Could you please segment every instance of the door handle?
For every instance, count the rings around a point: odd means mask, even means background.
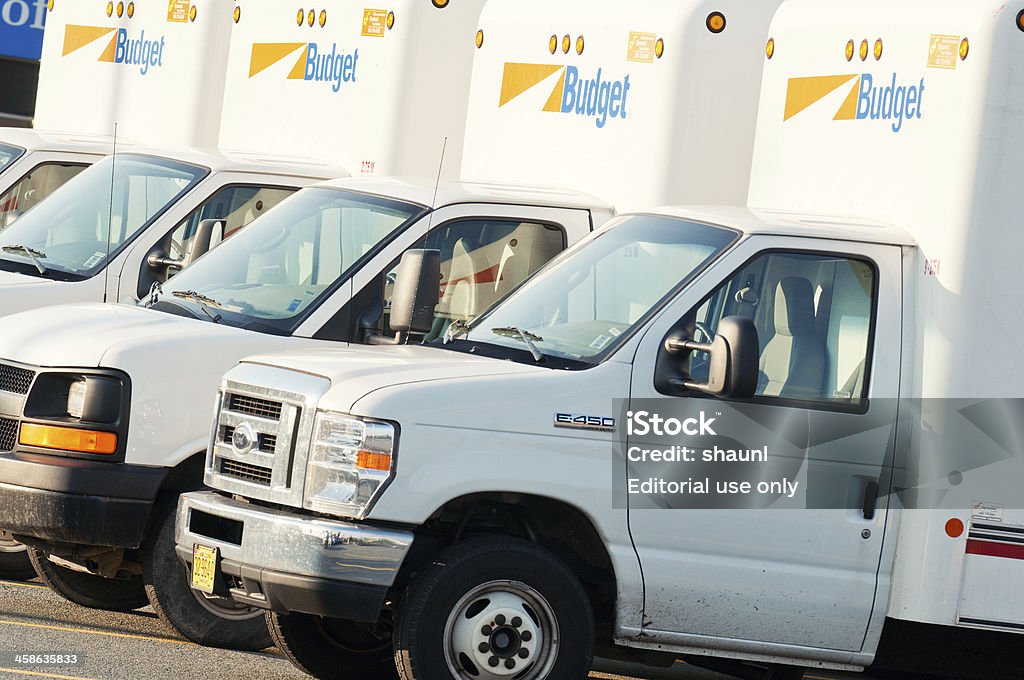
[[[864,490],[862,510],[863,510],[863,516],[865,520],[873,520],[876,512],[876,504],[879,488],[879,483],[875,480],[870,480],[865,486]]]

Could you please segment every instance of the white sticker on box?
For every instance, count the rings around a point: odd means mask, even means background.
[[[971,514],[972,519],[976,519],[1001,522],[1003,517],[1003,504],[984,502],[973,502]]]

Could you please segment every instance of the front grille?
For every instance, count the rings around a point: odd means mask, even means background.
[[[9,452],[14,450],[17,440],[19,426],[17,420],[0,418],[0,452]]]
[[[0,364],[0,391],[23,395],[28,394],[31,384],[35,376],[33,371],[12,366]]]
[[[227,459],[221,459],[221,474],[265,486],[270,486],[272,477],[272,469],[260,466]]]
[[[277,436],[272,434],[259,433],[256,449],[263,452],[272,453],[276,452]],[[233,436],[236,428],[232,426],[224,426],[221,440],[225,443],[229,445],[233,443]]]
[[[246,395],[230,394],[228,404],[228,410],[238,413],[242,413],[254,416],[277,421],[281,419],[282,404],[278,402],[261,398]]]

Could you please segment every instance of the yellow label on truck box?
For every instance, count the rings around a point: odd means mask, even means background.
[[[190,6],[190,0],[169,0],[168,5],[167,22],[175,22],[184,23],[188,21]]]
[[[628,39],[627,54],[627,61],[653,63],[655,56],[655,52],[656,34],[650,33],[634,32],[630,32]]]
[[[387,10],[375,9],[364,9],[361,35],[371,37],[383,37],[385,33],[386,28]]]
[[[957,65],[960,41],[960,36],[944,35],[931,34],[927,66],[931,68],[955,69]]]

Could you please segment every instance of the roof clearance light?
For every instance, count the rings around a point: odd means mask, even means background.
[[[963,521],[957,518],[951,518],[946,522],[945,527],[946,534],[951,538],[958,538],[964,533],[964,526]]]
[[[189,12],[189,18],[191,22],[195,22],[195,21],[197,17],[197,7],[194,5],[192,5]]]
[[[562,42],[561,46],[563,53],[568,54],[571,47],[571,37],[567,34],[562,38]]]
[[[450,0],[432,0],[432,4],[439,9],[443,9],[448,6]]]
[[[47,11],[49,12],[53,12],[54,10],[54,0],[48,0],[47,7]]]
[[[116,9],[116,13],[119,18],[123,16],[125,8],[123,2],[118,2]]]
[[[303,24],[305,17],[305,11],[300,8],[297,14],[297,25],[301,27]]]
[[[310,9],[308,13],[308,26],[313,27],[315,23],[316,19],[316,14],[314,9]]]
[[[319,24],[321,28],[325,27],[327,22],[327,12],[325,9],[320,11],[319,18]]]
[[[1017,15],[1016,20],[1016,24],[1019,30],[1024,31],[1024,10],[1021,10]]]
[[[475,43],[477,48],[481,48],[484,42],[484,34],[482,30],[478,30],[475,37]]]
[[[845,50],[846,61],[852,61],[853,57],[855,53],[855,44],[852,39],[847,42]]]
[[[386,20],[386,25],[389,30],[393,29],[395,22],[395,15],[393,11],[389,11]]]
[[[234,9],[233,17],[234,21],[235,24],[239,23],[241,15],[241,9],[238,5]]]
[[[577,38],[575,46],[578,55],[582,55],[583,51],[584,51],[585,45],[584,37],[582,35]]]
[[[655,56],[660,59],[663,55],[664,51],[664,42],[662,38],[657,38],[655,45]]]
[[[112,1],[107,3],[106,9],[106,13],[108,17],[112,17],[114,9],[114,6]]]
[[[966,37],[962,39],[959,50],[961,60],[965,60],[969,53],[969,43]]]
[[[865,39],[861,41],[859,53],[862,61],[866,61],[869,53],[869,46],[868,41]]]
[[[716,11],[709,14],[706,19],[706,25],[709,31],[714,34],[722,33],[726,26],[726,21],[725,16],[720,12]]]
[[[552,35],[549,39],[549,50],[551,54],[555,54],[557,50],[558,46],[558,39],[557,35]]]
[[[773,38],[769,38],[769,40],[767,41],[765,50],[767,58],[769,59],[773,58],[775,46],[775,42]]]
[[[873,53],[876,60],[880,60],[883,53],[883,42],[879,37],[874,44]]]
[[[127,15],[129,18],[133,18],[135,11],[135,6],[134,2],[130,2],[127,6]]]

